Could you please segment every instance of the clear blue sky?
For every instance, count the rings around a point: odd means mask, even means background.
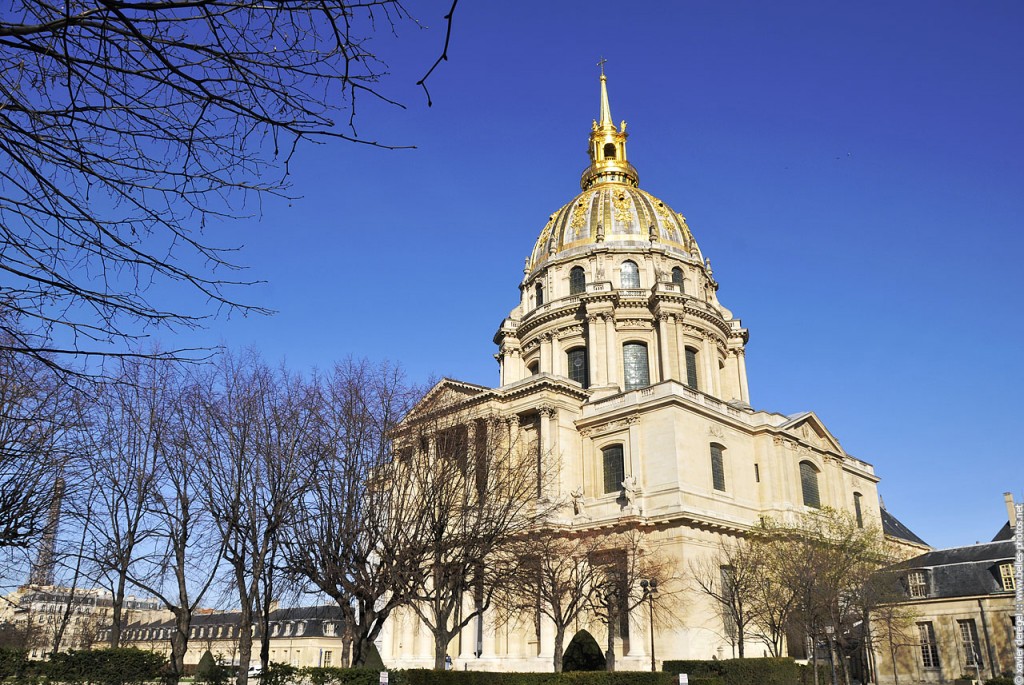
[[[265,201],[261,217],[216,228],[217,241],[246,245],[240,259],[269,284],[249,290],[247,299],[280,311],[274,318],[218,320],[204,336],[167,340],[166,345],[219,340],[234,348],[252,344],[296,367],[326,366],[348,355],[400,361],[415,381],[443,375],[492,386],[498,381],[492,334],[517,300],[524,259],[549,215],[575,195],[586,160],[587,133],[598,108],[598,57],[606,57],[613,114],[629,123],[629,153],[645,188],[685,215],[721,286],[718,296],[751,330],[747,357],[752,404],[781,414],[815,410],[850,453],[875,465],[888,509],[928,542],[939,547],[989,540],[1006,519],[1002,492],[1024,493],[1020,411],[1022,314],[1021,223],[1024,216],[1024,4],[1017,2],[578,2],[462,0],[456,15],[449,60],[431,78],[432,109],[414,84],[441,48],[446,1],[414,3],[409,8],[428,29],[404,28],[375,42],[394,72],[383,89],[409,105],[405,111],[365,103],[357,120],[361,134],[418,149],[392,152],[341,144],[302,147],[292,168],[296,201]]]

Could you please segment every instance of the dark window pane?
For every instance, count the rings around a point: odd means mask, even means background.
[[[625,379],[625,389],[630,390],[650,386],[647,347],[644,343],[628,343],[623,346],[623,363]]]
[[[859,493],[854,493],[854,497],[855,515],[857,524],[859,528],[863,528],[863,518],[861,501],[862,495]]]
[[[535,306],[541,306],[544,302],[543,291],[543,287],[540,283],[535,286]]]
[[[684,281],[682,269],[678,267],[674,267],[671,272],[671,281],[675,284],[682,285]]]
[[[723,449],[721,445],[715,444],[711,444],[711,455],[713,482],[713,486],[715,490],[725,491],[725,480],[723,456]]]
[[[603,151],[603,155],[605,159],[615,159],[616,155],[616,146],[612,143],[608,143],[604,145]]]
[[[621,489],[621,484],[624,478],[623,449],[621,445],[615,445],[602,449],[603,461],[604,489],[605,493],[615,492]]]
[[[691,348],[685,348],[685,355],[686,377],[686,384],[693,389],[698,389],[697,368],[697,351]]]
[[[567,352],[568,373],[568,377],[572,380],[581,384],[584,388],[588,387],[587,353],[585,348],[576,348]]]
[[[803,502],[806,506],[816,508],[821,508],[818,485],[818,474],[816,469],[810,462],[800,462],[800,468],[801,482],[803,498]]]
[[[569,283],[570,281],[570,294],[579,294],[585,292],[586,288],[586,280],[584,268],[577,266],[572,268],[570,272]]]

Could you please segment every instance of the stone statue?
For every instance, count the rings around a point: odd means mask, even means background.
[[[626,501],[627,506],[633,506],[636,497],[637,481],[632,475],[627,475],[621,485],[623,489],[623,496]]]
[[[571,493],[574,512],[575,515],[583,515],[585,504],[582,485]]]

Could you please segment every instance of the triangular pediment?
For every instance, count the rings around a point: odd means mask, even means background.
[[[490,388],[447,378],[443,378],[431,388],[406,416],[405,421],[444,408],[456,407],[464,402],[491,390]]]
[[[788,434],[805,443],[823,450],[840,454],[845,456],[845,452],[839,442],[830,432],[819,418],[812,412],[805,412],[790,417],[780,428]]]

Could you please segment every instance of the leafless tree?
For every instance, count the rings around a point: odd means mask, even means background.
[[[757,612],[756,594],[763,571],[761,559],[753,545],[743,538],[727,539],[723,537],[720,541],[716,553],[690,562],[690,575],[697,590],[712,599],[719,607],[726,633],[735,643],[740,659],[745,657],[745,644],[750,631],[760,618]]]
[[[489,609],[499,587],[519,569],[520,560],[514,552],[515,540],[545,522],[560,507],[557,502],[540,496],[541,487],[554,466],[549,455],[540,454],[538,444],[520,439],[519,416],[504,419],[482,416],[456,398],[427,397],[403,424],[400,433],[404,457],[397,477],[407,479],[418,494],[421,517],[419,582],[410,605],[434,637],[435,669],[443,669],[448,645],[459,632]]]
[[[120,647],[122,631],[127,622],[124,612],[125,597],[129,594],[131,579],[138,574],[132,570],[143,555],[151,553],[155,534],[151,515],[164,469],[165,441],[170,437],[170,411],[174,403],[173,369],[165,361],[133,358],[121,361],[121,369],[113,381],[100,387],[89,409],[88,450],[82,455],[80,473],[83,481],[90,483],[91,501],[86,503],[88,515],[81,518],[88,535],[85,553],[95,575],[93,580],[110,590],[112,603],[111,647]]]
[[[333,599],[340,609],[352,642],[352,666],[362,666],[375,639],[393,611],[407,602],[419,565],[421,513],[417,494],[410,479],[400,477],[391,438],[397,426],[420,393],[406,384],[400,368],[387,364],[375,366],[366,361],[347,360],[317,380],[321,459],[293,533],[286,537],[285,558],[287,570]]]
[[[527,616],[541,620],[543,616],[550,620],[554,628],[553,666],[555,672],[562,672],[566,630],[581,618],[589,615],[594,590],[600,581],[598,569],[593,562],[601,549],[601,538],[591,535],[575,534],[549,529],[541,529],[525,534],[516,546],[516,553],[521,560],[522,571],[506,582],[496,604],[510,616]]]
[[[259,195],[287,193],[287,174],[298,144],[307,139],[336,139],[389,148],[355,131],[356,104],[366,98],[396,105],[380,84],[387,70],[368,39],[377,32],[419,27],[399,0],[299,0],[271,4],[256,0],[69,0],[58,5],[41,0],[11,0],[0,12],[0,98],[0,299],[0,310],[20,317],[25,328],[12,326],[8,316],[0,318],[0,349],[28,354],[41,363],[69,369],[71,359],[94,355],[134,356],[129,348],[151,328],[201,326],[208,312],[180,305],[184,295],[213,303],[214,310],[266,311],[238,300],[238,287],[252,281],[238,275],[232,248],[218,247],[203,234],[210,221],[254,211]],[[171,350],[162,357],[188,356],[188,350]],[[161,295],[165,285],[177,286],[176,295]]]
[[[227,355],[218,367],[217,376],[204,383],[210,390],[199,415],[202,422],[201,448],[204,456],[207,483],[206,502],[224,543],[223,558],[230,568],[240,612],[238,653],[239,657],[238,685],[246,685],[252,649],[251,629],[260,613],[267,614],[271,608],[261,601],[268,564],[282,533],[300,512],[296,504],[304,499],[316,459],[315,416],[307,386],[298,378],[284,370],[274,372],[252,352],[239,357]]]
[[[46,363],[7,351],[0,342],[0,580],[10,580],[9,576],[23,572],[24,556],[15,560],[14,553],[30,554],[48,535],[52,537],[59,519],[51,514],[60,476],[69,456],[69,445],[76,429],[73,394],[51,373]],[[0,331],[0,341],[7,337]]]

